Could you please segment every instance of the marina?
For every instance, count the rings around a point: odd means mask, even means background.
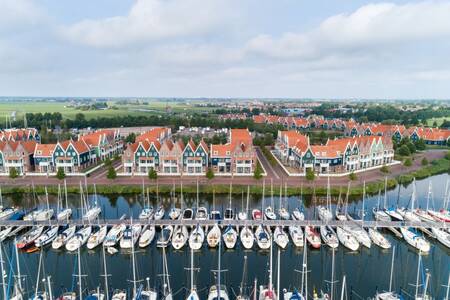
[[[107,289],[111,295],[142,295],[139,299],[159,299],[159,295],[171,292],[174,299],[185,299],[195,285],[195,292],[200,299],[221,293],[231,299],[239,299],[238,295],[260,299],[276,299],[261,296],[271,294],[294,300],[293,292],[302,290],[310,298],[339,297],[343,288],[348,297],[373,297],[387,290],[386,276],[376,276],[378,265],[389,269],[391,257],[395,247],[395,270],[405,269],[392,275],[394,286],[389,289],[406,298],[414,298],[416,293],[425,291],[434,297],[445,296],[449,271],[449,222],[445,222],[449,188],[433,191],[433,184],[447,185],[448,175],[441,175],[390,191],[381,191],[379,195],[351,199],[343,193],[340,197],[300,197],[271,192],[263,197],[248,195],[149,195],[144,186],[142,194],[127,199],[119,196],[115,199],[96,194],[66,195],[62,186],[58,197],[26,195],[20,209],[13,208],[14,198],[2,197],[4,217],[0,221],[4,268],[7,275],[5,283],[7,298],[14,293],[15,279],[18,275],[16,260],[28,270],[21,270],[26,297],[35,297],[38,286],[48,295],[52,291],[53,298],[62,294],[79,299],[80,292],[84,298]],[[224,273],[221,277],[222,291],[217,290],[219,257]],[[241,274],[244,258],[248,265],[245,280],[229,274]],[[104,265],[108,266],[108,288],[104,282]],[[411,276],[420,273],[420,282]],[[411,288],[411,284],[420,284],[420,289]],[[307,270],[301,270],[307,258]],[[183,268],[196,269],[192,274]],[[404,215],[404,220],[391,217]],[[282,273],[275,269],[279,262]],[[160,275],[166,274],[164,284]],[[167,290],[169,278],[171,291]],[[414,203],[418,213],[414,214]],[[427,211],[425,218],[420,214]]]

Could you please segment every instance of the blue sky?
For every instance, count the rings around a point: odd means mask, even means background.
[[[331,1],[207,0],[96,0],[61,1],[55,0],[0,0],[0,94],[6,96],[118,96],[177,97],[216,97],[365,98],[450,98],[450,1]]]

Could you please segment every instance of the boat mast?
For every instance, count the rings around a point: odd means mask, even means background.
[[[387,176],[385,177],[384,192],[384,207],[386,210],[387,206]]]
[[[335,264],[335,248],[332,248],[332,263],[331,280],[331,293],[330,300],[333,300],[334,294],[334,286],[335,280],[334,282]]]
[[[419,298],[418,297],[419,283],[420,274],[419,272],[421,260],[421,251],[419,251],[419,255],[417,269],[416,283],[415,288],[415,299]]]
[[[281,209],[282,205],[282,191],[283,187],[282,189],[282,184],[280,184],[280,189],[279,204],[279,209]]]
[[[4,269],[3,253],[2,246],[0,243],[0,264],[1,268],[0,268],[2,280],[3,298],[3,299],[7,299],[6,285],[5,280],[5,275],[6,273]]]
[[[276,295],[279,296],[280,294],[280,249],[278,246],[277,259],[277,288]],[[278,297],[277,299],[279,299]]]
[[[77,255],[78,263],[78,277],[79,295],[79,299],[82,300],[82,289],[81,272],[81,266],[80,249],[82,247],[78,247]]]
[[[219,241],[218,261],[218,282],[217,280],[218,284],[217,288],[217,299],[221,299],[220,293],[221,289],[220,285],[221,281],[221,241]]]
[[[194,291],[195,290],[194,285],[194,280],[193,275],[194,277],[193,270],[194,272],[193,263],[194,256],[193,251],[193,250],[191,247],[191,261],[190,272],[191,274],[190,279],[191,291]],[[220,242],[219,245],[220,247]]]
[[[413,183],[413,187],[411,203],[411,211],[414,211],[414,204],[416,196],[416,182],[414,177]]]
[[[246,279],[247,263],[247,257],[245,254],[244,259],[244,263],[243,274],[241,283],[240,288],[240,293],[239,293],[241,297],[241,298],[245,298],[241,296],[243,296],[244,288],[244,280]]]
[[[17,241],[15,237],[14,242],[14,244],[16,260],[17,273],[18,283],[19,288],[21,295],[22,293],[22,286],[21,277],[20,264],[18,252]]]
[[[164,290],[164,297],[168,298],[167,297],[167,296],[172,294],[169,277],[168,270],[166,253],[165,252],[165,247],[163,247],[163,272]]]
[[[262,207],[261,212],[263,215],[264,211],[264,204],[265,200],[264,202],[265,194],[265,179],[263,179],[263,186],[262,197],[262,201],[261,205]],[[263,219],[263,217],[260,218]]]
[[[133,280],[133,297],[136,298],[137,287],[136,284],[136,273],[135,262],[134,243],[133,223],[133,219],[131,217],[130,224],[131,235],[132,251],[132,262]]]
[[[249,204],[249,197],[250,189],[248,185],[247,189],[247,193],[246,206],[246,214],[248,214]]]
[[[51,276],[47,276],[47,280],[49,295],[49,299],[53,299],[52,289],[51,284]]]
[[[427,212],[429,208],[429,203],[431,196],[432,191],[432,187],[431,180],[430,180],[428,189],[427,200],[426,204],[426,208]]]
[[[393,273],[394,265],[395,250],[395,246],[394,244],[392,253],[391,268],[390,276],[389,287],[389,292],[393,291],[392,290]]]
[[[199,203],[199,184],[198,179],[197,177],[196,186],[196,201],[197,211],[198,213]]]
[[[65,195],[65,199],[66,209],[68,209],[69,208],[68,203],[68,199],[67,186],[66,179],[64,179],[64,185]]]
[[[346,277],[344,274],[343,279],[343,281],[341,291],[341,295],[340,300],[343,300],[344,298],[344,293],[346,286]]]
[[[42,264],[42,247],[41,249],[39,259],[38,269],[36,283],[35,292],[35,296],[39,295],[38,294],[38,290],[40,278],[40,272]],[[3,276],[2,275],[2,280],[4,280]],[[1,251],[0,252],[1,255]],[[4,294],[6,295],[6,293]],[[5,297],[6,300],[6,296]],[[1,247],[0,249],[1,250]]]
[[[274,205],[273,189],[273,178],[271,178],[271,204],[272,210]]]
[[[46,198],[47,212],[49,209],[49,204],[48,193],[46,185],[45,187],[45,192]]]
[[[365,213],[364,209],[365,205],[366,187],[365,181],[363,181],[363,182],[363,191],[362,208],[361,217],[362,223],[362,227],[364,222]]]
[[[232,182],[230,182],[229,193],[229,207],[231,210],[232,195]]]
[[[106,246],[102,246],[102,252],[104,268],[104,276],[105,292],[105,296],[106,300],[109,300],[109,295],[108,278],[106,262],[105,247]]]
[[[270,240],[271,244],[270,245],[270,252],[269,275],[269,288],[268,286],[269,291],[272,291],[273,287],[272,281],[273,271],[272,273],[273,261],[273,241],[271,236]]]

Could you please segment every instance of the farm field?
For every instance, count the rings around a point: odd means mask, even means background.
[[[63,118],[73,119],[77,113],[83,113],[87,119],[97,118],[98,117],[110,117],[128,115],[138,116],[141,115],[161,114],[166,113],[166,106],[169,105],[169,112],[176,113],[191,112],[195,111],[200,112],[208,112],[214,108],[200,107],[194,106],[194,103],[190,104],[183,102],[177,102],[149,101],[147,105],[134,103],[126,104],[120,104],[113,101],[107,102],[109,106],[113,106],[117,109],[95,110],[82,110],[78,108],[69,106],[69,102],[45,101],[4,101],[0,103],[0,119],[5,119],[6,115],[10,116],[15,112],[16,119],[21,119],[25,113],[51,113],[58,112],[62,113]]]
[[[450,120],[450,116],[447,117],[444,117],[428,119],[427,122],[428,126],[433,126],[433,124],[436,120],[437,126],[440,126],[444,121],[445,120]]]

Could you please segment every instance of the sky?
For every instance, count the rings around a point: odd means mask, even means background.
[[[450,1],[397,1],[391,2],[347,0],[95,0],[62,1],[58,0],[0,0],[0,96],[167,97],[275,98],[376,99],[450,99]]]

